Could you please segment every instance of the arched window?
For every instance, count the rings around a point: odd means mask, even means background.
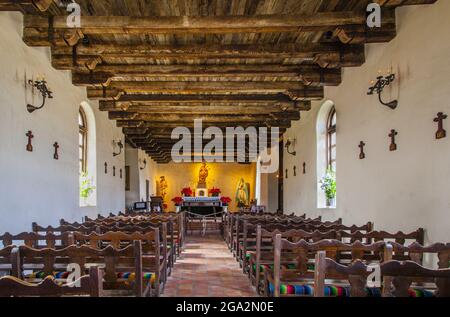
[[[328,115],[327,124],[327,168],[330,168],[331,170],[336,171],[336,114],[335,107],[333,106],[330,111]]]
[[[317,117],[316,127],[317,145],[317,161],[316,165],[317,177],[317,204],[318,208],[336,208],[336,176],[337,124],[336,110],[335,109],[334,102],[330,100],[326,100],[320,108]]]
[[[87,171],[87,149],[88,133],[88,129],[86,117],[84,110],[80,107],[79,111],[79,115],[78,119],[79,123],[79,158],[80,166],[79,164],[80,173],[86,173]]]

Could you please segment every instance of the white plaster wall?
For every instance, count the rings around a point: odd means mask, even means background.
[[[295,123],[287,133],[288,137],[297,137],[297,157],[286,156],[285,164],[291,171],[293,165],[301,166],[303,161],[307,161],[307,174],[285,180],[285,211],[305,212],[311,216],[323,215],[325,219],[344,218],[344,222],[361,224],[369,220],[375,221],[375,229],[398,230],[410,230],[420,227],[426,228],[426,241],[450,241],[450,197],[449,193],[450,179],[450,136],[439,141],[434,138],[437,127],[433,120],[437,112],[450,113],[450,44],[448,40],[450,32],[450,1],[441,0],[433,5],[405,7],[397,10],[398,35],[391,43],[368,45],[366,49],[366,62],[362,67],[345,69],[341,86],[326,89],[326,98],[334,101],[337,111],[338,128],[337,133],[337,209],[317,209],[316,143],[315,122],[320,103],[314,103],[312,111],[303,114],[301,122]],[[366,96],[370,81],[376,77],[378,69],[385,69],[392,66],[399,79],[392,88],[384,93],[384,99],[399,98],[399,107],[394,111],[380,105],[376,96]],[[397,140],[399,151],[389,152],[388,132],[395,128],[399,133]],[[366,160],[359,160],[358,144],[362,139],[366,144]],[[446,130],[450,133],[450,120],[445,121]]]
[[[49,49],[27,47],[22,40],[22,15],[17,13],[0,12],[0,39],[2,46],[0,53],[0,176],[0,232],[10,231],[14,233],[31,230],[31,222],[36,221],[43,225],[57,225],[60,218],[79,222],[84,215],[95,216],[97,212],[108,213],[123,210],[125,204],[124,179],[120,179],[120,168],[124,169],[124,154],[113,159],[112,154],[112,139],[123,138],[120,128],[116,128],[108,119],[106,113],[99,112],[97,102],[87,100],[85,89],[71,85],[70,73],[53,69],[50,64]],[[87,101],[95,113],[97,134],[97,207],[79,208],[78,153],[78,108],[82,101]],[[41,99],[37,96],[33,99],[25,94],[24,77],[25,71],[28,76],[45,74],[49,86],[54,92],[54,99],[48,101],[45,108],[32,114],[27,113],[25,105],[29,102],[39,103]],[[34,152],[30,153],[25,150],[27,139],[25,135],[28,130],[32,130],[35,136],[33,140]],[[60,160],[53,160],[53,144],[56,140],[60,145]],[[103,164],[108,161],[109,173],[105,176]],[[117,167],[116,177],[112,176],[112,165]]]
[[[126,144],[126,149],[125,156],[126,166],[129,166],[130,174],[129,179],[130,177],[130,190],[125,192],[126,198],[126,206],[130,208],[136,202],[140,201],[139,184],[139,178],[138,155],[138,149],[133,148]]]
[[[145,159],[147,162],[146,167],[142,170],[138,169],[139,173],[139,197],[140,197],[139,201],[146,201],[146,180],[148,180],[150,185],[149,190],[150,197],[157,195],[157,180],[158,164],[154,161],[142,150],[138,150],[138,157],[141,161],[141,162]]]

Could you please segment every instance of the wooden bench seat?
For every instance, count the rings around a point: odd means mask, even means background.
[[[46,277],[44,280],[37,284],[26,282],[16,277],[10,276],[0,277],[0,297],[43,297],[82,296],[101,297],[103,293],[102,277],[98,267],[91,267],[89,270],[89,275],[82,276],[71,284],[61,285],[51,276]]]

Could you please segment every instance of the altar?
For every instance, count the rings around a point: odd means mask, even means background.
[[[202,216],[206,216],[210,215],[221,214],[223,209],[221,201],[219,197],[184,197],[182,206],[184,210],[188,211],[190,214]]]

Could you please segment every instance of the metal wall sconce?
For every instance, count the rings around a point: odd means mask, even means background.
[[[142,167],[140,167],[140,170],[144,170],[146,167],[147,162],[145,158],[143,161],[139,161],[141,162],[145,165]]]
[[[114,140],[113,142],[113,146],[119,148],[119,152],[117,154],[114,150],[113,153],[113,157],[115,157],[121,154],[124,146],[123,145],[123,144],[121,140],[117,141]]]
[[[49,99],[53,99],[53,93],[48,87],[44,77],[38,77],[34,82],[31,78],[31,80],[28,80],[28,84],[32,86],[33,88],[33,93],[35,88],[38,90],[41,95],[43,99],[41,106],[37,107],[30,104],[27,104],[27,110],[30,114],[37,110],[42,109],[45,105],[47,97]]]
[[[295,138],[292,142],[289,138],[286,142],[285,146],[287,153],[292,155],[295,156],[296,156],[296,151],[291,151],[289,150],[291,146],[295,147],[296,140]]]
[[[396,77],[395,74],[391,74],[389,70],[387,76],[383,76],[381,75],[377,77],[377,82],[373,81],[371,82],[372,86],[370,87],[369,88],[368,95],[372,95],[376,93],[378,95],[379,101],[382,105],[386,106],[392,109],[396,109],[398,105],[398,101],[396,100],[391,101],[386,103],[382,101],[381,94],[383,92],[384,88],[388,86],[394,81]]]

